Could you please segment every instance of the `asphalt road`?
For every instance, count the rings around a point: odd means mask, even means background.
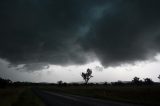
[[[35,89],[33,90],[37,96],[39,96],[46,105],[47,106],[143,106],[141,105],[132,104],[126,103],[117,102],[109,101],[102,100],[86,97],[78,96],[74,95],[62,94],[45,91],[42,91],[37,89],[36,91]]]

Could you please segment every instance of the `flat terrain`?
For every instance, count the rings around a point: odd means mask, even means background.
[[[20,95],[24,90],[24,88],[16,88],[8,87],[10,88],[0,89],[0,106],[9,106],[13,105],[16,101],[18,101]]]
[[[116,102],[110,101],[106,101],[92,98],[88,97],[76,96],[75,95],[63,94],[55,93],[46,91],[38,90],[34,90],[35,93],[40,97],[41,97],[41,98],[47,106],[141,106],[143,105],[138,105],[126,103]]]
[[[69,94],[82,96],[86,97],[97,98],[97,99],[115,101],[125,103],[140,104],[152,106],[150,105],[159,106],[160,106],[160,86],[103,86],[95,85],[93,86],[49,86],[41,87],[42,90],[45,91],[53,92],[63,94]]]
[[[158,85],[146,86],[121,86],[91,85],[93,86],[87,85],[58,85],[40,85],[36,86],[24,86],[16,87],[12,86],[1,89],[0,90],[0,106],[160,106],[160,86]]]
[[[30,87],[6,87],[8,88],[0,89],[0,106],[45,106],[43,102],[39,99],[39,97],[35,95],[32,91]]]

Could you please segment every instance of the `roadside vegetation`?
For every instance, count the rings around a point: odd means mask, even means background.
[[[1,87],[0,92],[0,106],[45,106],[41,100],[32,92],[30,87],[16,87],[18,88],[10,87],[6,87],[8,88],[3,89],[5,88],[2,89]]]
[[[33,93],[31,88],[33,87],[29,84],[31,83],[19,82],[14,82],[14,84],[11,80],[5,79],[0,78],[0,106],[45,106],[41,100]]]
[[[18,99],[12,106],[45,106],[43,102],[41,101],[39,97],[38,97],[32,92],[31,88],[26,88],[20,95]]]
[[[119,81],[115,82],[108,83],[106,82],[100,84],[98,83],[88,83],[84,82],[84,84],[72,83],[67,84],[67,83],[61,81],[61,83],[57,82],[57,84],[54,84],[50,86],[44,86],[40,87],[41,89],[53,92],[56,92],[66,94],[70,94],[84,96],[102,99],[107,100],[111,100],[116,101],[133,103],[137,104],[152,105],[160,105],[160,83],[154,82],[149,78],[144,78],[142,81],[140,78],[136,77],[134,77],[132,81],[128,82]]]
[[[24,89],[23,88],[19,88],[7,87],[8,88],[3,89],[5,88],[0,88],[0,106],[12,106],[12,104],[13,104],[18,100],[19,96],[23,91]]]
[[[142,81],[139,77],[134,77],[132,81],[125,82],[121,81],[114,82],[108,83],[109,82],[99,83],[88,83],[88,82],[91,77],[91,72],[88,71],[82,75],[83,79],[84,79],[84,83],[68,83],[61,81],[56,82],[58,83],[42,83],[22,82],[14,82],[0,78],[0,106],[44,106],[44,104],[40,99],[33,91],[33,89],[36,90],[44,90],[59,93],[70,95],[70,94],[83,96],[90,97],[107,100],[117,101],[122,102],[126,102],[138,104],[143,104],[151,106],[151,105],[156,106],[156,105],[160,106],[160,83],[152,81],[152,79],[148,78],[144,78]],[[89,75],[86,78],[85,75]]]
[[[109,100],[114,100],[118,101],[134,103],[150,105],[160,105],[160,95],[159,97],[160,91],[160,86],[144,86],[146,85],[140,86],[131,86],[123,85],[125,86],[118,85],[120,86],[106,85],[79,85],[77,86],[65,86],[61,87],[59,86],[55,86],[41,87],[41,89],[49,91],[62,93],[67,94],[72,94],[76,95],[85,96],[102,99]]]

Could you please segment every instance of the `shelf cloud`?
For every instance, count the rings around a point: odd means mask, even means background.
[[[0,3],[0,58],[4,59],[8,61],[14,66],[24,64],[23,68],[30,70],[38,69],[38,70],[46,68],[49,64],[62,65],[84,64],[96,59],[100,61],[104,67],[120,65],[120,64],[146,60],[156,55],[160,50],[160,5],[159,7],[160,1],[156,0],[99,0],[38,0],[1,0]]]

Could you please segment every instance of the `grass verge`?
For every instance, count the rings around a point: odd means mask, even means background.
[[[0,106],[45,106],[45,105],[32,91],[30,87],[7,87],[9,88],[1,89],[0,90]]]
[[[152,105],[160,105],[160,86],[73,86],[63,87],[53,86],[49,86],[47,87],[42,87],[41,89],[54,92],[65,93],[77,95],[84,96],[92,97],[101,99],[112,100],[124,102],[135,103],[139,104]]]
[[[12,106],[12,104],[16,102],[18,100],[19,96],[24,90],[24,88],[20,87],[22,88],[7,87],[9,88],[1,89],[0,90],[0,106]]]
[[[45,104],[41,101],[39,97],[38,97],[32,92],[31,88],[26,88],[24,91],[24,93],[23,91],[19,97],[18,101],[13,104],[12,106],[45,106]]]

